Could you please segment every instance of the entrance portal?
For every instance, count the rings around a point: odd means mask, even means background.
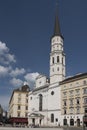
[[[63,125],[67,125],[67,119],[64,119],[63,121]]]
[[[70,119],[70,126],[74,126],[74,119]]]
[[[32,124],[35,125],[35,118],[32,118]]]
[[[80,126],[80,119],[77,119],[77,126]]]

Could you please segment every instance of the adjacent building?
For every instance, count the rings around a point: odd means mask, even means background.
[[[87,73],[83,73],[85,74],[80,74],[67,78],[61,82],[60,81],[61,93],[61,113],[63,120],[63,125],[65,125],[69,124],[71,126],[75,125],[78,126],[82,125],[83,121],[83,117],[86,113],[87,115]],[[87,119],[85,122],[86,126],[87,124]]]
[[[3,109],[1,105],[0,106],[0,122],[4,121],[3,120]]]
[[[9,120],[11,124],[16,125],[27,125],[28,123],[28,101],[29,87],[28,85],[25,85],[19,88],[14,90],[11,96],[9,104]]]

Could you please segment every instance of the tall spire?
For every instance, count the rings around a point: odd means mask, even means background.
[[[57,0],[56,7],[56,14],[55,19],[54,32],[54,36],[62,36],[61,33],[59,21],[58,16],[58,2]]]

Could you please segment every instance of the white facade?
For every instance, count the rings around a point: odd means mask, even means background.
[[[36,88],[32,91],[30,92],[29,97],[29,103],[30,101],[29,106],[29,115],[31,115],[29,119],[29,124],[33,124],[33,123],[37,125],[39,124],[40,125],[47,125],[47,117],[48,103],[48,87],[49,85],[48,78],[45,77],[47,76],[39,75],[36,80]],[[42,95],[42,110],[40,110],[39,105],[40,95]],[[36,116],[34,115],[37,114]],[[39,116],[40,114],[40,118]]]
[[[58,83],[63,80],[65,79],[65,55],[63,51],[63,38],[60,36],[54,36],[53,38],[52,36],[51,42],[51,46],[50,61],[50,84]]]
[[[36,80],[36,85],[34,89],[34,90],[29,93],[29,124],[39,125],[50,126],[55,126],[62,125],[61,122],[61,92],[59,84],[59,82],[65,79],[65,56],[63,48],[63,37],[61,35],[59,28],[59,22],[56,15],[55,23],[55,27],[56,27],[54,31],[54,35],[51,39],[51,44],[50,61],[50,66],[49,70],[50,74],[49,73],[50,77],[49,80],[46,76],[42,75],[39,75]]]

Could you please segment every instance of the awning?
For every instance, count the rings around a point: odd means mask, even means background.
[[[12,117],[8,120],[13,123],[15,122],[16,123],[28,123],[28,118],[22,118]]]

